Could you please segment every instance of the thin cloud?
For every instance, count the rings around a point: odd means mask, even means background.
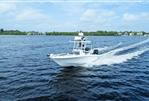
[[[100,24],[108,22],[114,18],[116,16],[114,11],[107,10],[103,9],[87,9],[82,15],[80,19],[82,21],[93,23],[99,23],[97,24],[101,23]]]
[[[129,13],[125,13],[123,16],[123,20],[127,22],[138,22],[142,20],[144,20],[142,21],[146,20],[144,21],[149,20],[149,13],[147,12],[143,12],[135,14]]]
[[[16,9],[16,4],[14,3],[0,3],[0,13],[4,13],[9,12]]]
[[[32,9],[28,9],[21,12],[21,13],[16,16],[16,19],[20,21],[24,21],[29,20],[27,21],[40,20],[44,20],[48,17],[47,16],[36,10]]]

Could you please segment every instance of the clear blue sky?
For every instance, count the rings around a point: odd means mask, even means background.
[[[149,1],[141,0],[88,0],[1,0],[0,3],[0,28],[9,29],[17,29],[23,31],[32,31],[32,30],[45,32],[46,31],[77,31],[81,30],[86,31],[109,30],[118,31],[127,31],[125,30],[132,31],[145,31],[149,32]]]

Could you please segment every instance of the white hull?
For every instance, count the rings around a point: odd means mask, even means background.
[[[89,67],[93,65],[94,61],[96,61],[97,60],[99,56],[97,48],[96,50],[92,50],[91,41],[87,41],[82,32],[81,32],[77,35],[79,36],[75,36],[74,41],[71,41],[75,43],[74,44],[73,49],[71,53],[53,54],[50,54],[49,58],[50,58],[55,62],[61,66],[66,67],[72,66],[77,67]]]
[[[74,66],[75,67],[86,67],[90,65],[94,61],[98,58],[98,55],[89,55],[91,54],[87,55],[80,55],[68,54],[70,55],[66,54],[68,55],[50,55],[50,58],[55,62],[61,66],[64,67]]]

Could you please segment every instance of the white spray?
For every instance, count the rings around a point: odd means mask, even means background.
[[[105,65],[109,65],[122,63],[134,58],[135,57],[137,57],[147,51],[149,51],[149,48],[144,48],[140,50],[137,50],[133,52],[125,54],[120,55],[116,55],[117,52],[119,52],[123,51],[137,47],[139,47],[141,45],[145,44],[149,42],[149,39],[148,39],[146,40],[145,40],[141,42],[128,46],[116,49],[113,50],[100,55],[99,54],[99,58],[93,62],[88,66],[94,66]]]

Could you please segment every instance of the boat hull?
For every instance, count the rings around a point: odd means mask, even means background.
[[[71,55],[61,56],[57,56],[51,55],[50,58],[55,62],[61,66],[64,67],[74,66],[75,67],[87,67],[91,65],[92,63],[93,65],[93,61],[94,61],[99,57],[96,55],[86,55],[82,56],[78,55]]]

